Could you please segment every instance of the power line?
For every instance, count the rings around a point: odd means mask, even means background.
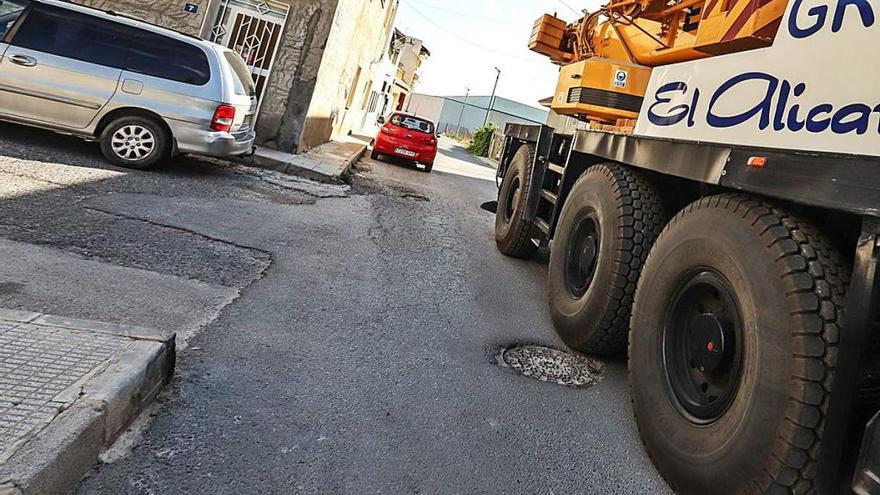
[[[455,37],[461,41],[488,52],[503,56],[528,62],[534,63],[537,61],[521,56],[508,53],[488,47],[463,37],[458,34],[451,31],[436,22],[427,15],[416,8],[411,0],[407,0],[406,4],[418,15],[426,21],[442,31]]]
[[[569,5],[566,1],[562,0],[556,0],[560,3],[566,7],[574,13],[578,15],[581,15],[581,12],[580,12]]]
[[[470,14],[426,3],[418,2],[421,7],[427,8],[452,14],[462,17],[465,17],[474,20],[485,22],[490,22],[512,26],[517,24],[495,18],[492,18],[476,16]]]

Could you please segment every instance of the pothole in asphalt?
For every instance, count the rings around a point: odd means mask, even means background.
[[[601,377],[603,366],[600,362],[590,358],[576,354],[547,347],[535,345],[517,345],[503,350],[498,357],[499,364],[512,369],[525,376],[550,383],[554,383],[573,388],[586,388],[596,383]]]

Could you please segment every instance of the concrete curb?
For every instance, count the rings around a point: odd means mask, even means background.
[[[295,155],[268,149],[261,149],[252,157],[235,159],[235,161],[244,165],[281,172],[286,174],[293,175],[324,183],[336,183],[345,182],[345,176],[350,173],[351,167],[362,158],[367,149],[367,144],[357,144],[343,156],[335,155],[329,155],[313,152],[300,155]]]
[[[356,150],[349,155],[346,159],[344,167],[343,174],[349,174],[352,168],[358,161],[362,159],[366,152],[369,147],[365,144],[360,144]]]
[[[344,182],[344,176],[350,172],[352,166],[362,158],[367,149],[366,145],[359,145],[357,149],[349,154],[343,159],[334,173],[329,174],[312,167],[305,163],[289,162],[274,162],[275,166],[285,165],[285,169],[281,170],[272,166],[268,167],[291,175],[295,175],[317,181],[335,183]]]
[[[134,341],[124,350],[117,354],[95,373],[62,394],[72,394],[72,404],[58,415],[45,427],[15,449],[14,453],[0,467],[0,495],[43,495],[68,493],[98,461],[98,457],[157,395],[172,377],[175,363],[175,334],[144,328],[68,319],[58,317],[0,309],[0,319],[46,325],[63,326],[80,330],[116,335]]]

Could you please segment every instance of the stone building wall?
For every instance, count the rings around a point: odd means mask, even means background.
[[[337,7],[337,0],[301,0],[291,4],[284,36],[267,89],[257,127],[258,139],[261,144],[291,152],[300,152],[300,141],[306,126],[306,116],[313,98],[315,88]]]
[[[198,36],[210,0],[75,0],[76,3],[104,10],[109,10],[132,16],[149,22],[194,36]],[[185,3],[190,3],[198,6],[198,13],[194,14],[189,13],[184,10]]]
[[[358,130],[363,126],[372,85],[391,34],[397,10],[398,0],[340,0],[330,24],[330,31],[322,57],[296,150],[302,152],[320,144]]]

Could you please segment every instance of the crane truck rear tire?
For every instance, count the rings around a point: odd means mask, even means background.
[[[816,228],[778,208],[746,196],[729,194],[701,199],[678,214],[660,235],[647,261],[639,283],[632,315],[629,356],[629,376],[634,411],[645,448],[660,472],[678,494],[783,493],[813,493],[830,388],[837,362],[836,348],[842,323],[850,269],[829,241]]]
[[[638,171],[620,164],[606,163],[593,166],[574,185],[563,207],[551,250],[548,277],[549,306],[554,326],[562,339],[568,346],[589,354],[612,355],[625,352],[632,303],[641,269],[650,249],[663,227],[666,218],[658,194]]]
[[[512,160],[506,172],[499,192],[498,205],[496,212],[495,237],[498,250],[508,256],[526,259],[531,258],[536,252],[538,247],[532,240],[534,228],[534,221],[526,221],[524,217],[535,159],[535,147],[531,144],[524,144],[519,147]]]

